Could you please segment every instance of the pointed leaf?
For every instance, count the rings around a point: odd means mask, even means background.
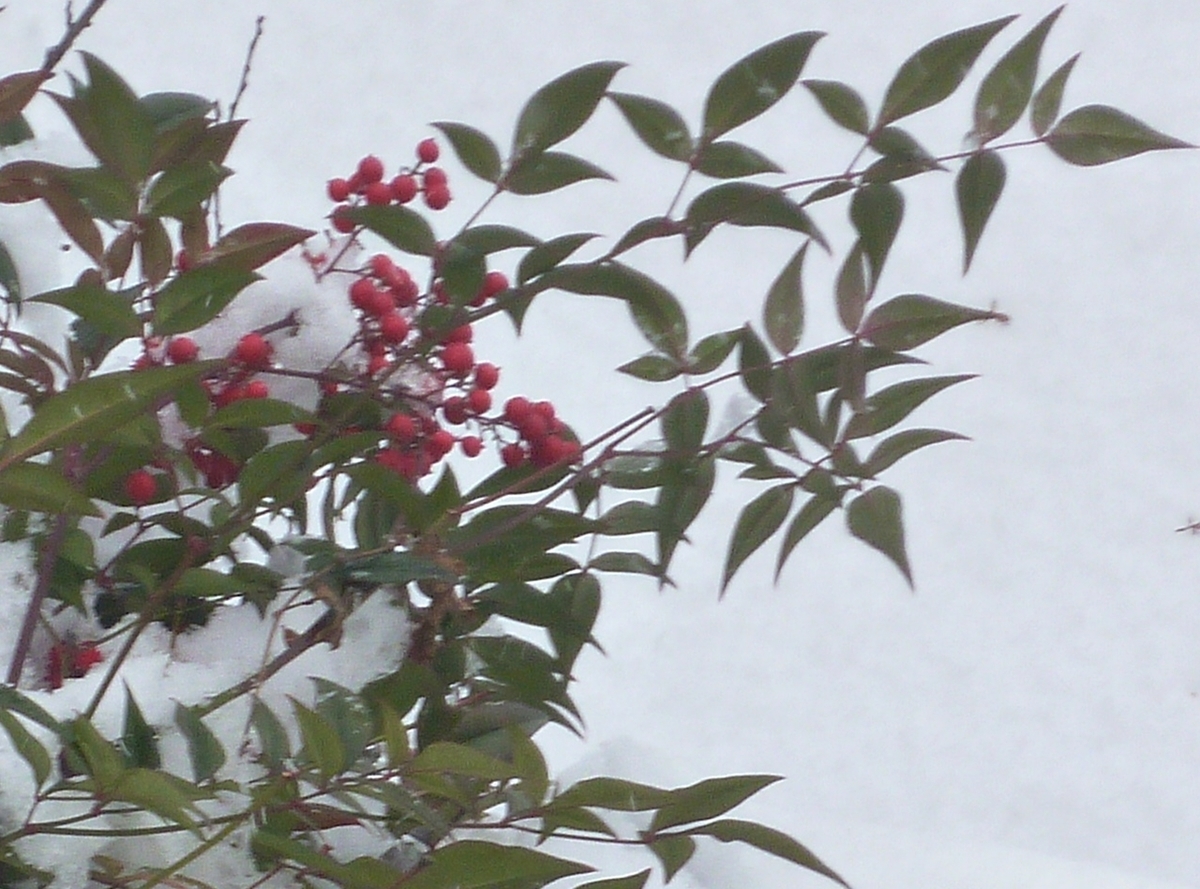
[[[813,46],[824,35],[820,32],[799,32],[780,39],[758,49],[738,61],[720,75],[710,89],[705,101],[703,140],[708,142],[765,112],[783,97],[795,84]]]
[[[140,335],[142,326],[129,298],[122,294],[113,293],[101,285],[91,281],[82,281],[74,286],[44,293],[31,297],[31,301],[43,302],[59,306],[75,314],[103,334],[121,339]]]
[[[624,364],[616,369],[620,372],[650,382],[663,382],[680,376],[683,370],[673,359],[657,354],[647,354]]]
[[[1188,143],[1171,137],[1112,107],[1101,105],[1087,105],[1065,115],[1044,138],[1053,152],[1069,163],[1082,166],[1101,165],[1149,151],[1196,147]]]
[[[730,140],[709,142],[698,153],[693,163],[693,168],[704,175],[716,178],[729,179],[765,173],[783,172],[782,168],[753,148]]]
[[[624,67],[624,62],[603,61],[585,65],[564,74],[538,89],[523,108],[518,118],[513,139],[513,154],[519,156],[539,153],[573,134],[590,118],[617,71]]]
[[[871,290],[874,290],[904,216],[904,199],[898,188],[889,182],[868,184],[856,190],[850,204],[850,218],[859,236],[859,243],[868,261],[871,274]]]
[[[1042,137],[1057,120],[1066,83],[1073,68],[1079,57],[1078,53],[1070,58],[1051,74],[1033,97],[1031,111],[1031,125],[1035,135]]]
[[[675,826],[709,819],[724,814],[768,786],[783,779],[778,775],[734,775],[723,777],[706,779],[692,785],[670,791],[670,800],[656,812],[649,829],[652,834]]]
[[[907,429],[893,435],[878,444],[864,463],[864,467],[871,476],[876,475],[916,450],[938,443],[955,440],[968,440],[966,436],[948,431],[932,429]]]
[[[763,306],[763,326],[772,344],[781,353],[790,354],[798,344],[803,330],[804,310],[802,279],[802,269],[807,249],[810,242],[806,241],[781,272],[771,286]]]
[[[167,335],[188,332],[205,324],[227,307],[239,293],[252,283],[262,278],[257,274],[237,266],[213,265],[208,264],[197,266],[175,277],[160,289],[155,296],[152,323],[156,335]]]
[[[7,122],[17,117],[36,94],[42,83],[51,77],[52,73],[40,70],[13,73],[0,79],[0,123]]]
[[[725,592],[733,576],[747,558],[760,548],[781,526],[791,507],[794,495],[794,486],[790,483],[771,488],[759,495],[742,510],[731,534],[730,543],[722,578],[721,595]]]
[[[251,271],[258,268],[314,235],[314,231],[282,223],[260,222],[238,226],[221,237],[218,242],[202,255],[196,258],[198,262],[209,262]]]
[[[875,435],[899,423],[918,407],[935,394],[961,382],[976,378],[974,374],[961,374],[903,381],[883,389],[868,398],[863,412],[856,414],[847,426],[844,434],[846,439],[852,439]]]
[[[291,754],[290,744],[287,732],[278,718],[261,699],[255,699],[251,713],[251,725],[257,734],[259,742],[259,757],[266,766],[274,770],[280,769]]]
[[[849,884],[827,866],[808,849],[789,835],[757,823],[735,819],[723,819],[688,831],[692,835],[704,835],[711,836],[722,842],[742,842],[827,877],[849,888]]]
[[[795,231],[808,235],[827,250],[827,241],[802,207],[778,189],[741,181],[719,184],[698,195],[690,204],[686,213],[686,245],[688,254],[695,249],[718,224],[726,223],[742,227],[772,227]]]
[[[876,486],[852,500],[847,509],[847,523],[851,534],[887,556],[903,574],[909,585],[914,585],[905,547],[901,499],[895,491],[885,486]]]
[[[621,779],[606,777],[597,777],[580,781],[558,795],[550,804],[550,809],[562,809],[584,807],[630,812],[657,809],[670,801],[674,792],[647,785]]]
[[[465,124],[444,121],[431,124],[442,132],[451,144],[459,160],[468,170],[481,179],[494,183],[499,180],[502,170],[502,163],[498,148],[488,136],[479,130]]]
[[[517,279],[519,284],[524,284],[531,279],[543,274],[561,263],[584,244],[598,236],[594,233],[572,233],[553,238],[531,249],[522,259],[518,266]]]
[[[764,344],[750,326],[746,325],[740,332],[739,373],[746,390],[762,403],[768,402],[771,394],[772,378],[772,362]]]
[[[709,402],[703,389],[689,389],[674,397],[665,408],[661,420],[664,438],[669,452],[674,456],[690,456],[696,454],[702,446],[709,415]]]
[[[51,514],[100,516],[100,510],[55,468],[41,463],[22,462],[0,470],[0,502],[9,508]]]
[[[158,769],[161,764],[157,733],[147,722],[130,689],[126,683],[126,705],[121,744],[131,766],[153,769]]]
[[[655,505],[662,520],[657,533],[658,559],[661,570],[664,574],[668,571],[671,557],[688,528],[703,508],[711,494],[715,480],[715,467],[713,458],[705,458],[698,462],[675,460],[664,461],[660,492]]]
[[[661,577],[662,573],[652,561],[641,553],[633,552],[617,552],[613,551],[604,553],[592,559],[588,564],[589,569],[606,572],[619,573],[631,573],[654,577]]]
[[[209,198],[233,171],[208,161],[198,161],[170,168],[157,177],[152,184],[146,199],[146,212],[152,216],[180,218]]]
[[[866,135],[870,129],[869,113],[865,103],[859,93],[849,86],[841,82],[813,79],[807,79],[801,82],[812,93],[827,115],[837,124],[855,133]]]
[[[983,231],[1004,187],[1006,176],[1005,166],[997,151],[985,150],[972,154],[962,166],[956,179],[956,194],[960,220],[964,235],[964,254],[963,273],[967,272]]]
[[[786,530],[777,559],[775,577],[776,584],[786,562],[799,542],[813,530],[838,507],[838,500],[815,493],[799,510]]]
[[[514,764],[503,761],[464,744],[445,742],[436,742],[429,745],[407,764],[405,771],[410,775],[425,773],[451,774],[488,780],[504,780],[518,776],[519,772]]]
[[[541,241],[525,231],[504,225],[485,224],[471,227],[464,230],[453,239],[458,243],[480,253],[487,255],[515,248],[534,248],[540,245]]]
[[[649,868],[636,874],[626,876],[593,881],[577,885],[576,889],[643,889],[651,872]]]
[[[422,868],[404,879],[404,889],[476,889],[502,885],[541,886],[561,878],[593,871],[591,866],[560,858],[529,848],[496,844],[477,840],[462,840],[438,848],[429,853]]]
[[[437,240],[430,225],[422,215],[406,207],[391,204],[391,206],[362,206],[346,211],[348,218],[376,234],[401,251],[416,255],[431,256],[436,248]]]
[[[680,114],[667,104],[655,99],[643,96],[609,91],[608,96],[617,106],[626,120],[646,146],[659,155],[676,161],[687,161],[692,157],[693,143],[686,123]]]
[[[80,131],[80,135],[105,166],[122,175],[131,184],[141,183],[149,171],[154,135],[154,122],[127,83],[99,58],[87,52],[81,52],[89,80],[84,94],[80,97],[88,115],[88,132]]]
[[[26,118],[23,114],[17,114],[16,116],[0,124],[0,147],[9,147],[20,144],[26,141],[33,139],[35,135]]]
[[[955,91],[985,47],[998,32],[1018,16],[1010,15],[987,23],[954,32],[931,41],[906,60],[893,78],[887,89],[877,125],[882,126],[941,102]]]
[[[914,348],[959,325],[975,321],[992,320],[1007,321],[1008,317],[999,312],[980,310],[941,301],[924,295],[906,294],[885,302],[872,311],[863,325],[862,337],[882,349],[902,351]]]
[[[23,724],[7,709],[0,709],[0,726],[7,734],[14,750],[31,768],[35,781],[35,787],[40,788],[50,775],[52,768],[51,758],[47,750]]]
[[[1046,37],[1064,7],[1060,6],[1045,17],[1004,55],[982,81],[976,96],[974,114],[974,135],[982,144],[1007,132],[1018,121],[1028,105],[1033,92],[1041,51]]]
[[[867,257],[860,243],[856,242],[844,261],[838,275],[835,287],[838,315],[844,329],[850,333],[855,333],[861,323],[866,303],[870,295],[867,285],[868,276],[866,267]]]
[[[6,304],[19,306],[23,297],[23,293],[19,275],[10,253],[4,244],[0,241],[0,287],[3,291],[3,300]]]
[[[696,847],[695,841],[689,837],[678,835],[669,835],[656,838],[649,843],[649,850],[658,858],[664,869],[663,883],[669,882],[692,857]]]
[[[587,160],[565,152],[546,151],[520,158],[504,179],[507,190],[518,195],[535,195],[547,193],[585,180],[596,179],[614,180],[610,174]]]
[[[226,754],[220,741],[212,731],[207,727],[194,709],[177,703],[175,710],[175,722],[186,742],[196,784],[211,780],[226,761]]]
[[[349,756],[335,728],[321,715],[289,696],[295,718],[299,727],[303,746],[302,754],[305,760],[315,766],[322,781],[326,782],[349,766]]]
[[[861,178],[862,183],[891,182],[931,171],[945,169],[932,155],[905,130],[896,126],[888,126],[873,132],[870,139],[870,146],[884,156],[865,170]]]

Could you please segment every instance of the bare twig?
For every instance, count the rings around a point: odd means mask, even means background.
[[[106,0],[91,0],[77,19],[73,17],[70,2],[66,7],[66,30],[60,42],[48,50],[43,62],[42,71],[48,74],[54,69],[85,29],[90,25],[93,18],[105,4]]]
[[[248,86],[249,76],[251,72],[253,59],[258,44],[263,33],[263,27],[265,20],[265,16],[259,15],[256,20],[254,34],[248,48],[243,68],[234,99],[229,109],[227,120],[231,120],[235,117],[238,106]]]

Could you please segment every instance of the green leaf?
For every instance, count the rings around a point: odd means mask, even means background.
[[[228,306],[237,295],[250,284],[262,278],[255,273],[235,266],[215,265],[200,265],[181,274],[169,281],[155,296],[152,323],[155,334],[160,336],[188,332],[207,323]]]
[[[10,686],[6,685],[0,685],[0,712],[9,712],[21,715],[42,726],[57,735],[63,735],[63,726],[49,713],[28,697]]]
[[[194,804],[195,790],[188,783],[167,773],[141,768],[127,770],[109,791],[108,796],[112,799],[129,803],[153,813],[169,822],[181,825],[198,836],[202,836],[195,816],[203,816],[202,811]]]
[[[802,83],[812,93],[827,115],[837,124],[860,135],[867,135],[870,127],[869,113],[865,103],[859,93],[846,84],[836,81],[805,79]]]
[[[864,463],[864,467],[871,476],[876,475],[916,450],[938,443],[955,440],[968,440],[967,436],[948,431],[932,429],[907,429],[889,437],[878,444]]]
[[[964,254],[963,273],[967,272],[983,231],[1002,192],[1006,177],[1005,165],[997,152],[989,150],[973,153],[962,166],[956,179],[956,194],[960,220],[964,235]]]
[[[625,301],[638,328],[652,346],[665,354],[682,359],[686,354],[688,336],[687,319],[679,302],[666,288],[645,274],[621,263],[608,262],[603,264],[580,264],[560,265],[542,275],[539,285],[542,289],[556,288],[580,294],[607,296]]]
[[[195,709],[177,703],[175,709],[175,722],[186,742],[195,782],[200,783],[211,780],[226,761],[226,754],[220,741],[216,736],[204,723]]]
[[[706,457],[698,462],[693,459],[664,461],[660,493],[655,505],[662,519],[657,533],[658,561],[663,573],[667,572],[673,553],[688,528],[703,508],[711,494],[715,478],[715,460]]]
[[[101,512],[96,506],[54,467],[39,463],[21,462],[0,470],[0,502],[10,508],[52,514],[100,516]]]
[[[688,389],[674,397],[663,411],[661,422],[665,441],[670,454],[675,457],[685,456],[690,458],[698,452],[702,445],[707,426],[709,414],[709,405],[707,396],[703,389]]]
[[[906,380],[885,388],[866,399],[864,410],[853,417],[845,430],[845,439],[852,439],[875,435],[899,423],[914,410],[935,394],[961,382],[975,378],[973,373]]]
[[[739,373],[746,390],[762,403],[768,402],[771,394],[772,378],[772,363],[765,346],[748,324],[740,330]]]
[[[804,305],[802,281],[802,270],[808,246],[810,242],[806,241],[783,269],[769,289],[763,308],[763,326],[773,346],[782,354],[790,354],[797,346],[802,334],[804,318]]]
[[[695,851],[696,845],[694,840],[687,836],[675,835],[669,835],[653,839],[649,844],[650,851],[658,858],[664,869],[664,882],[669,882],[690,859]]]
[[[158,134],[174,128],[186,121],[206,118],[214,108],[214,103],[205,97],[195,94],[180,92],[158,92],[144,95],[138,100],[152,122]]]
[[[753,183],[739,181],[719,184],[698,195],[690,204],[685,215],[686,226],[685,237],[687,254],[693,251],[718,224],[726,223],[742,227],[771,227],[800,232],[814,239],[824,248],[828,249],[826,240],[800,205],[785,195],[781,190]]]
[[[616,505],[603,514],[599,520],[600,532],[608,536],[617,536],[650,532],[656,530],[658,523],[658,514],[653,504],[638,500],[630,500]]]
[[[446,136],[463,166],[476,176],[489,182],[495,183],[500,179],[502,168],[500,153],[494,142],[485,134],[476,128],[460,123],[443,121],[431,124]]]
[[[0,123],[0,148],[14,146],[33,139],[35,135],[26,118],[22,113]]]
[[[742,842],[827,877],[849,888],[847,883],[803,845],[786,834],[758,823],[734,819],[723,819],[687,831],[691,835],[709,835],[722,842]]]
[[[406,877],[403,882],[405,889],[479,889],[494,886],[541,886],[561,878],[594,871],[592,867],[525,847],[504,845],[475,840],[460,840],[436,849],[428,854],[425,865],[417,872]]]
[[[391,204],[391,206],[359,206],[346,211],[349,218],[379,236],[401,251],[415,255],[430,256],[435,252],[437,240],[430,225],[422,215],[406,207]]]
[[[662,578],[662,573],[659,569],[649,558],[638,552],[614,552],[604,553],[592,559],[588,564],[589,569],[612,573],[630,573]]]
[[[731,535],[729,548],[722,577],[721,594],[725,592],[733,576],[747,558],[757,550],[779,529],[791,508],[794,496],[794,484],[782,484],[769,489],[760,494],[743,509],[738,518]]]
[[[348,764],[356,762],[362,755],[368,744],[375,735],[376,728],[373,713],[361,697],[345,687],[317,675],[313,680],[316,691],[315,712],[333,726],[345,751]]]
[[[121,744],[131,766],[152,769],[158,769],[161,765],[161,758],[159,753],[157,732],[147,722],[128,685],[126,683],[126,705]]]
[[[503,761],[464,744],[436,742],[429,745],[408,764],[405,770],[407,775],[419,775],[424,772],[457,775],[483,779],[489,781],[510,779],[519,776],[519,770],[511,763]]]
[[[765,173],[774,173],[783,172],[782,168],[758,151],[746,145],[727,140],[708,143],[701,148],[693,162],[693,168],[704,175],[724,179],[735,178]]]
[[[160,397],[173,391],[184,383],[214,369],[215,362],[197,362],[186,366],[150,368],[146,370],[117,372],[89,378],[74,384],[68,389],[51,397],[41,404],[20,432],[4,442],[0,454],[0,471],[34,455],[69,444],[92,443],[105,437],[146,412]]]
[[[931,41],[906,60],[893,78],[887,89],[877,125],[882,126],[941,102],[955,91],[991,38],[1018,16],[1010,15],[987,23],[954,32]]]
[[[866,170],[861,177],[863,183],[890,182],[931,171],[946,169],[910,134],[900,127],[890,126],[872,132],[869,145],[883,156]]]
[[[813,46],[824,35],[820,32],[800,32],[792,34],[759,48],[734,64],[721,74],[711,87],[705,100],[703,142],[710,142],[730,130],[762,114],[782,98],[795,84]]]
[[[83,281],[72,287],[42,293],[30,298],[33,301],[57,305],[73,313],[84,320],[102,334],[119,339],[124,339],[140,335],[142,326],[129,298],[123,294],[111,292],[99,284]]]
[[[781,776],[769,775],[736,775],[702,780],[695,784],[670,791],[670,799],[656,812],[648,831],[655,833],[674,826],[710,819],[729,811],[766,787],[781,780]]]
[[[711,334],[703,338],[692,348],[687,361],[687,373],[699,375],[706,374],[717,369],[728,357],[741,340],[743,332],[739,329]]]
[[[335,727],[323,716],[289,696],[295,718],[299,727],[303,745],[302,754],[304,760],[315,766],[323,783],[327,782],[350,765],[350,758]]]
[[[146,212],[152,216],[181,218],[208,199],[228,176],[232,174],[231,170],[208,161],[198,161],[167,169],[155,179],[146,198]]]
[[[885,486],[876,486],[852,500],[846,510],[848,527],[852,535],[863,541],[889,558],[903,574],[910,587],[914,586],[905,547],[901,500],[895,491]]]
[[[256,453],[245,463],[237,481],[239,502],[243,504],[258,504],[266,498],[272,498],[277,505],[291,503],[307,489],[311,478],[311,446],[309,442],[292,440],[280,442]]]
[[[14,262],[6,246],[0,241],[0,287],[3,291],[3,299],[5,303],[19,306],[23,297],[23,293],[19,275]]]
[[[409,551],[392,551],[350,560],[345,569],[347,580],[375,585],[384,584],[403,586],[414,581],[426,579],[452,583],[459,580],[458,575],[429,558]]]
[[[974,321],[992,320],[1007,321],[1007,315],[993,311],[976,309],[941,301],[921,294],[904,294],[883,303],[872,311],[863,325],[862,337],[882,349],[902,351],[914,348],[957,326]]]
[[[856,190],[850,204],[850,218],[859,236],[859,242],[868,262],[871,275],[871,290],[874,290],[904,216],[904,199],[898,188],[890,183],[869,183]]]
[[[251,724],[259,739],[258,756],[265,765],[273,770],[280,770],[291,755],[290,741],[286,730],[278,718],[260,698],[255,698],[251,713]]]
[[[608,61],[587,64],[564,74],[538,89],[524,106],[518,118],[513,139],[513,156],[537,154],[572,135],[591,117],[617,71],[624,67],[624,63]]]
[[[860,242],[856,242],[848,254],[840,269],[835,286],[837,308],[840,321],[847,332],[856,333],[861,322],[867,301],[871,296],[867,285],[868,277],[866,266],[867,257]]]
[[[476,636],[471,639],[471,649],[484,663],[483,675],[507,687],[513,699],[535,706],[544,707],[547,702],[557,705],[578,717],[578,713],[566,690],[566,679],[560,675],[560,667],[556,659],[537,646],[513,636]]]
[[[52,762],[48,751],[20,721],[8,709],[0,709],[0,726],[7,734],[14,750],[31,768],[35,781],[35,787],[40,788],[45,782],[52,771]]]
[[[151,286],[158,286],[171,271],[172,261],[172,248],[169,236],[161,221],[154,217],[145,217],[140,225],[137,234],[137,241],[140,253],[142,275]],[[114,270],[109,270],[110,275],[115,274]]]
[[[1041,137],[1057,120],[1066,83],[1073,68],[1079,57],[1078,52],[1064,63],[1049,76],[1033,97],[1031,111],[1031,125],[1035,135]]]
[[[838,507],[838,500],[817,494],[808,499],[795,516],[786,531],[777,559],[775,575],[775,581],[778,581],[785,563],[799,542],[813,530]]]
[[[531,249],[522,259],[518,266],[517,275],[518,283],[523,285],[531,279],[540,276],[561,263],[584,244],[598,236],[594,233],[572,233],[553,238]]]
[[[617,106],[628,123],[645,145],[657,154],[672,160],[689,161],[695,148],[686,123],[678,112],[666,103],[644,96],[609,91],[608,96]]]
[[[650,382],[663,382],[677,377],[684,371],[675,360],[658,354],[647,354],[624,364],[616,369],[620,372]]]
[[[78,132],[90,149],[103,164],[133,184],[143,182],[149,170],[154,138],[154,122],[133,91],[106,63],[90,53],[81,52],[89,82],[86,89],[78,98],[87,117],[87,124],[81,128],[77,119],[72,117]]]
[[[510,170],[505,179],[507,190],[515,194],[527,196],[547,193],[588,179],[602,179],[613,180],[613,176],[587,160],[565,152],[545,151],[521,157]]]
[[[472,250],[486,255],[514,248],[535,248],[542,244],[540,240],[525,231],[504,225],[485,224],[467,228],[454,238],[455,242]]]
[[[575,660],[585,644],[593,642],[592,631],[601,606],[602,594],[600,583],[594,575],[586,573],[565,575],[556,581],[547,595],[554,606],[556,614],[548,626],[549,634],[558,656],[558,668],[565,674],[569,675]]]
[[[440,254],[440,272],[445,290],[454,306],[465,306],[478,295],[483,284],[487,270],[486,256],[482,252],[461,243],[455,239],[446,244]]]
[[[65,181],[71,193],[98,218],[108,221],[119,220],[133,220],[138,214],[138,193],[134,187],[104,167],[71,169],[65,173]]]
[[[314,231],[282,223],[258,222],[238,226],[221,237],[200,259],[204,262],[251,271],[264,265],[314,235]]]
[[[639,454],[618,456],[606,461],[604,468],[604,483],[614,488],[636,490],[659,487],[661,483],[662,471],[662,459],[657,456]]]
[[[287,401],[272,398],[241,399],[219,409],[207,418],[203,425],[214,428],[236,428],[255,427],[262,428],[300,423],[315,422],[315,415],[310,412]]]
[[[976,95],[974,114],[974,135],[983,144],[1007,132],[1018,121],[1028,105],[1033,92],[1041,52],[1046,36],[1065,7],[1060,6],[1045,17],[1001,58],[983,80]]]
[[[1101,165],[1150,151],[1196,147],[1191,144],[1164,134],[1117,109],[1102,105],[1088,105],[1073,111],[1064,116],[1044,138],[1053,152],[1068,163],[1081,166]]]
[[[597,777],[582,780],[556,796],[548,806],[549,810],[563,810],[586,807],[628,812],[657,809],[667,804],[672,798],[674,792],[626,780],[608,777]]]
[[[594,881],[576,885],[576,889],[643,889],[651,872],[649,868],[636,874],[626,876]]]

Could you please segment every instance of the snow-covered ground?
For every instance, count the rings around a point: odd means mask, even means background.
[[[1039,149],[1009,154],[1009,186],[965,280],[949,176],[904,183],[909,212],[881,288],[1000,308],[1014,321],[957,332],[923,350],[938,372],[981,372],[983,378],[938,397],[914,419],[975,438],[926,452],[890,472],[902,492],[917,591],[832,522],[799,547],[777,587],[772,585],[773,552],[749,562],[720,603],[716,590],[731,513],[747,489],[727,488],[711,506],[675,568],[676,591],[613,580],[597,632],[608,653],[581,657],[577,698],[589,723],[586,743],[546,732],[554,763],[568,776],[603,770],[647,781],[680,782],[736,771],[787,775],[746,812],[797,834],[858,889],[1200,886],[1200,542],[1172,531],[1200,510],[1200,394],[1191,380],[1200,333],[1200,153],[1149,155],[1094,170],[1072,169]],[[1052,8],[1029,0],[813,0],[807,3],[699,0],[397,4],[383,0],[198,3],[193,0],[111,0],[80,45],[109,60],[140,90],[182,89],[230,99],[258,12],[266,27],[241,112],[252,119],[229,161],[239,172],[224,188],[227,221],[267,218],[314,226],[328,210],[322,184],[369,152],[404,163],[431,120],[467,121],[505,142],[522,101],[540,84],[572,66],[604,57],[630,62],[615,85],[668,100],[696,122],[705,88],[729,62],[791,30],[827,30],[804,74],[851,82],[875,105],[899,62],[929,38],[1014,11],[1023,17],[996,41],[1004,47]],[[1200,3],[1081,0],[1066,10],[1045,47],[1043,72],[1082,49],[1063,107],[1109,102],[1178,137],[1199,141]],[[505,369],[504,392],[550,397],[581,431],[597,431],[660,394],[609,373],[642,346],[617,307],[543,296],[519,344],[502,328],[481,336]],[[499,201],[493,217],[544,235],[595,229],[612,233],[667,206],[678,174],[640,147],[610,107],[571,143],[622,181],[574,186],[554,198]],[[729,329],[755,313],[794,240],[760,232],[717,234],[680,270],[674,249],[636,257],[684,296],[695,332]],[[801,176],[841,171],[855,149],[801,91],[737,135]],[[9,0],[0,20],[5,70],[34,67],[61,31],[61,5],[50,0]],[[695,885],[809,885],[807,876],[724,846],[697,857],[678,879]],[[909,126],[934,151],[958,150],[969,123],[970,88],[944,107],[911,119]],[[813,255],[808,271],[809,345],[836,334],[827,288],[833,263]],[[482,196],[462,173],[445,224],[462,221]],[[62,128],[48,101],[34,113],[40,133]],[[818,218],[846,247],[846,228],[838,211]]]

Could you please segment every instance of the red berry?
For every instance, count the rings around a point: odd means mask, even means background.
[[[336,381],[330,380],[321,380],[319,384],[320,392],[324,395],[334,395],[338,393],[340,389],[339,385]]]
[[[373,155],[368,155],[360,160],[357,169],[357,174],[364,184],[369,184],[378,182],[383,178],[384,169],[382,161],[377,157]]]
[[[384,340],[390,343],[397,344],[405,340],[409,332],[409,323],[399,312],[392,310],[382,315],[379,320],[380,333]]]
[[[389,313],[393,312],[396,307],[395,300],[389,291],[374,288],[369,302],[365,310],[368,315],[376,318],[380,318]]]
[[[532,410],[532,405],[524,396],[515,396],[508,399],[504,405],[503,414],[508,421],[515,424],[531,414]]]
[[[497,385],[499,377],[499,369],[493,364],[485,362],[479,364],[475,367],[474,380],[475,385],[478,389],[487,390],[493,389]]]
[[[455,440],[453,435],[445,429],[439,429],[427,439],[427,450],[432,458],[436,454],[435,459],[439,459],[447,454],[453,447]]]
[[[406,414],[398,413],[391,416],[386,424],[385,429],[392,438],[403,444],[410,443],[416,437],[417,425],[412,416]]]
[[[348,212],[350,208],[345,205],[341,205],[334,210],[330,217],[333,227],[339,232],[345,234],[353,232],[356,227],[356,223],[349,217]]]
[[[549,401],[539,401],[532,405],[533,409],[549,422],[555,420],[555,408]]]
[[[242,394],[243,398],[252,399],[269,398],[269,389],[266,383],[261,380],[251,380],[244,388]]]
[[[103,655],[94,641],[87,641],[80,644],[75,653],[72,674],[73,678],[82,678],[94,666],[104,660]]]
[[[390,284],[390,276],[394,274],[396,267],[391,258],[385,254],[375,254],[370,258],[369,265],[372,275]]]
[[[492,396],[486,389],[474,388],[467,394],[467,403],[472,413],[477,414],[483,414],[490,409],[492,402]]]
[[[302,422],[298,423],[294,423],[293,427],[298,433],[307,437],[311,437],[317,432],[318,428],[317,424],[313,423]]]
[[[473,338],[473,330],[471,324],[464,324],[451,330],[445,335],[444,342],[449,343],[455,342],[460,343],[470,343]]]
[[[427,206],[433,210],[440,210],[445,208],[450,203],[451,195],[448,187],[442,185],[434,187],[426,186],[424,193],[424,199]]]
[[[515,423],[517,430],[521,437],[530,443],[534,443],[546,438],[550,434],[549,423],[537,410],[532,410]]]
[[[357,279],[349,288],[350,303],[360,310],[366,312],[373,303],[374,295],[377,289],[372,281],[365,277]]]
[[[470,346],[464,343],[452,342],[445,345],[441,352],[441,361],[444,368],[451,374],[458,377],[466,376],[472,369],[474,365],[474,355]]]
[[[142,506],[153,500],[157,490],[157,485],[154,475],[144,468],[135,470],[126,477],[124,484],[124,489],[127,497],[137,506]]]
[[[417,156],[422,163],[433,163],[438,159],[440,152],[436,141],[432,138],[428,138],[421,141],[417,147]]]
[[[343,178],[335,178],[330,180],[327,185],[327,192],[329,197],[332,201],[340,203],[346,201],[349,197],[352,190],[348,181]]]
[[[465,456],[472,458],[478,456],[482,449],[482,442],[480,438],[476,436],[466,436],[460,439],[459,445]]]
[[[269,365],[273,350],[271,344],[259,333],[253,332],[245,335],[240,339],[235,349],[233,358],[248,367],[256,369],[264,368]]]
[[[390,359],[384,354],[377,354],[371,356],[368,362],[367,368],[369,376],[374,376],[378,375],[390,367],[391,363]]]
[[[391,189],[388,184],[381,182],[373,182],[366,187],[365,194],[366,200],[368,204],[378,206],[386,206],[391,202],[393,197]]]
[[[176,268],[181,272],[185,272],[193,267],[193,263],[189,253],[186,249],[180,249],[176,255],[175,262]]]
[[[453,425],[460,425],[466,422],[468,411],[468,404],[466,399],[460,396],[450,396],[443,401],[442,407],[443,415],[446,421]]]
[[[410,174],[402,174],[396,176],[391,182],[391,188],[394,199],[397,203],[404,204],[412,200],[416,195],[418,191],[418,183],[416,177]]]
[[[446,186],[448,181],[447,176],[444,170],[438,167],[428,167],[423,174],[423,184],[426,189],[435,188]]]
[[[502,463],[509,468],[516,468],[522,465],[526,459],[526,455],[524,449],[519,444],[514,443],[503,446],[500,452]]]
[[[166,350],[168,358],[175,364],[184,364],[193,362],[198,358],[199,348],[193,339],[185,336],[171,338]]]
[[[491,298],[509,288],[509,282],[507,277],[503,272],[497,271],[489,271],[485,276],[482,288],[485,298]]]

